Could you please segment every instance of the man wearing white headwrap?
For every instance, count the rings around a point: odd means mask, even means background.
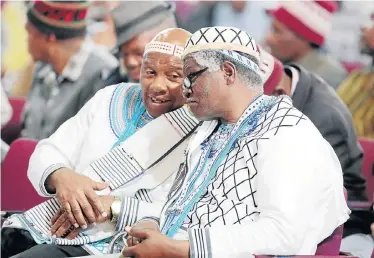
[[[146,46],[141,70],[140,83],[124,83],[107,87],[96,94],[80,111],[76,116],[66,122],[49,138],[39,142],[30,160],[28,175],[31,182],[40,195],[53,198],[23,213],[14,216],[5,221],[2,231],[2,257],[8,257],[17,254],[16,258],[37,257],[72,257],[106,253],[110,239],[118,231],[123,231],[125,226],[131,225],[139,218],[146,216],[154,207],[153,203],[164,202],[180,164],[190,135],[198,125],[198,121],[189,113],[186,107],[182,107],[185,102],[182,95],[183,69],[181,55],[190,33],[181,29],[168,29],[161,32]]]
[[[212,27],[202,29],[193,34],[187,44],[183,55],[185,79],[184,92],[189,107],[196,117],[204,121],[190,141],[185,163],[178,173],[159,218],[143,220],[126,230],[132,237],[127,241],[130,246],[123,250],[123,256],[151,257],[249,257],[256,254],[277,255],[314,254],[319,243],[332,234],[334,230],[347,220],[350,212],[345,201],[341,166],[332,148],[309,119],[292,105],[292,101],[287,96],[273,97],[263,95],[263,86],[259,64],[259,55],[255,42],[246,32],[231,27]]]

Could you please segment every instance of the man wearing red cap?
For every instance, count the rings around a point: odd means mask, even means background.
[[[51,1],[35,1],[34,5],[28,10],[26,28],[28,36],[28,50],[32,57],[37,63],[36,71],[33,79],[32,86],[25,108],[23,123],[22,136],[39,140],[49,137],[64,122],[75,115],[84,104],[102,87],[107,75],[117,66],[118,62],[109,52],[102,49],[86,38],[86,32],[87,22],[86,17],[88,5],[86,1],[67,1],[63,2]]]
[[[331,22],[333,14],[337,8],[336,3],[325,1],[300,1],[290,2],[286,1],[281,3],[278,9],[269,12],[274,18],[271,29],[266,38],[266,44],[270,47],[272,56],[273,55],[284,63],[295,62],[301,65],[308,70],[315,73],[320,76],[332,86],[335,88],[347,77],[346,72],[339,62],[328,55],[319,50],[324,43],[326,38],[331,28]]]

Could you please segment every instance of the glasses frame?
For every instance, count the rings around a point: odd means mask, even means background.
[[[192,87],[192,86],[196,81],[204,72],[208,70],[208,67],[206,67],[196,72],[192,73],[185,77],[185,79],[183,81],[183,89],[185,90],[189,90],[193,92]]]

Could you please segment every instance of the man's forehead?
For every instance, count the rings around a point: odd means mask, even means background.
[[[184,71],[191,69],[197,68],[201,67],[200,66],[192,55],[186,55],[188,56],[184,57],[183,62],[183,67]]]
[[[178,57],[169,55],[164,53],[156,52],[149,52],[144,55],[143,60],[143,64],[146,65],[151,65],[156,66],[161,64],[168,65],[170,68],[181,69],[183,68],[183,64],[181,59]]]

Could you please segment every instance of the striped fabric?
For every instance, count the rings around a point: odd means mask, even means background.
[[[82,245],[91,242],[93,239],[81,233],[75,239],[71,240],[60,238],[52,239],[50,231],[51,226],[51,219],[57,212],[61,207],[58,202],[57,199],[53,198],[29,210],[23,214],[18,217],[27,230],[29,230],[32,234],[36,243],[40,244],[44,243],[51,244],[53,243],[59,245]]]
[[[133,157],[130,156],[119,146],[112,150],[103,157],[94,162],[90,165],[93,170],[106,182],[110,182],[110,186],[112,190],[116,189],[142,174],[144,170],[136,161]]]
[[[187,136],[198,124],[198,120],[194,118],[186,106],[183,107],[172,112],[167,113],[165,114],[164,115],[175,129],[179,132],[180,136],[183,137]]]
[[[188,231],[190,244],[190,257],[201,258],[207,258],[212,256],[212,254],[208,251],[212,249],[211,248],[209,230],[209,228],[203,228],[199,229],[191,230]],[[208,252],[202,252],[202,250],[206,251]]]
[[[117,232],[124,228],[128,225],[132,225],[136,222],[138,218],[137,217],[139,206],[139,200],[129,197],[121,197],[121,211],[118,217],[118,220],[116,226],[116,230]]]

